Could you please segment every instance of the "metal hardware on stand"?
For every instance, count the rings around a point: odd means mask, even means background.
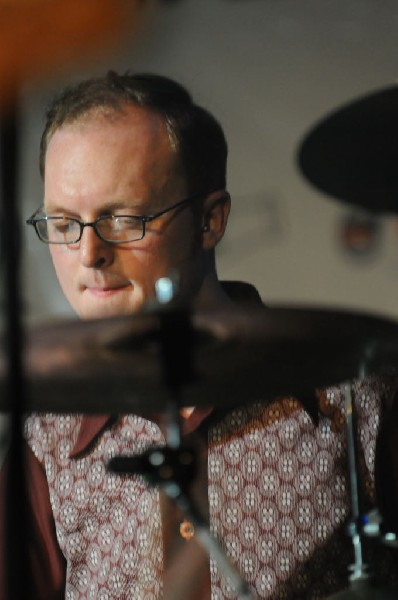
[[[369,566],[363,562],[363,552],[362,533],[359,526],[361,517],[360,509],[358,480],[357,457],[355,435],[355,421],[353,413],[354,409],[352,398],[352,384],[344,384],[345,405],[346,431],[349,473],[351,506],[352,515],[348,528],[348,533],[352,541],[354,553],[354,562],[349,568],[351,572],[350,581],[368,580],[369,576]]]

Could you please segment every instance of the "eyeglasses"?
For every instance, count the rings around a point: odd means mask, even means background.
[[[99,238],[104,241],[114,244],[119,244],[138,241],[144,238],[146,231],[146,224],[171,211],[180,208],[205,195],[201,193],[188,197],[165,209],[151,216],[121,215],[108,215],[100,216],[92,222],[83,222],[77,219],[63,216],[40,215],[41,209],[37,210],[25,223],[33,226],[40,240],[48,244],[74,244],[80,241],[85,227],[92,227]]]

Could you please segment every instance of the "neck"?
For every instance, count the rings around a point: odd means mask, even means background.
[[[225,292],[222,287],[218,279],[216,271],[215,270],[206,274],[196,295],[193,302],[193,307],[198,310],[206,310],[210,309],[215,310],[226,310],[233,306],[233,302]]]

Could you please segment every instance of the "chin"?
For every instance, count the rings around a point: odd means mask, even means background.
[[[139,313],[140,309],[129,308],[125,307],[123,309],[119,308],[109,307],[101,307],[100,309],[92,310],[84,310],[79,313],[80,318],[85,319],[103,319],[116,317],[121,316],[127,316]]]
[[[76,312],[80,318],[85,320],[90,319],[100,319],[132,315],[138,313],[142,310],[143,303],[132,303],[119,305],[112,303],[101,302],[97,303],[91,303],[87,305],[75,307]]]
[[[144,296],[142,293],[136,294],[129,294],[123,293],[110,295],[106,297],[96,297],[84,292],[77,301],[70,303],[80,318],[85,320],[90,319],[110,318],[120,316],[125,316],[135,314],[142,310],[144,303]]]

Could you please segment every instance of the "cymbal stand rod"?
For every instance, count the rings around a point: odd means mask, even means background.
[[[233,564],[229,560],[217,538],[212,534],[206,521],[191,498],[188,489],[196,473],[197,459],[195,452],[192,448],[184,446],[172,449],[168,445],[148,448],[144,453],[134,456],[116,456],[109,461],[108,467],[112,472],[120,474],[135,473],[143,475],[150,485],[157,486],[175,503],[194,527],[195,535],[205,550],[209,557],[215,560],[223,573],[237,593],[238,600],[257,600],[247,583]]]
[[[195,531],[195,535],[206,551],[209,557],[213,558],[238,595],[236,600],[256,600],[256,597],[249,587],[248,583],[244,580],[239,572],[230,561],[225,553],[218,540],[211,532],[208,525],[196,508],[193,502],[188,495],[183,492],[180,487],[180,492],[174,499],[176,503],[194,527]]]
[[[203,526],[191,519],[194,526],[196,534],[203,547],[207,550],[208,555],[214,559],[220,568],[220,569],[229,580],[237,593],[237,600],[256,600],[256,597],[250,589],[247,583],[242,578],[240,574],[228,560],[217,539],[211,535],[207,526]]]
[[[167,404],[166,415],[167,419],[166,424],[166,442],[169,447],[174,449],[178,449],[181,444],[181,429],[180,422],[181,418],[178,409],[179,404],[179,399],[181,395],[181,391],[178,389],[176,389]]]
[[[175,502],[194,526],[198,539],[202,544],[208,555],[215,559],[220,568],[229,579],[237,593],[238,600],[255,600],[248,585],[237,570],[228,559],[218,540],[211,533],[208,524],[197,509],[186,490],[187,482],[193,477],[193,473],[187,474],[180,470],[179,457],[183,454],[181,447],[181,418],[178,407],[183,406],[182,384],[192,380],[193,376],[192,343],[192,333],[190,315],[188,311],[180,310],[171,311],[162,313],[161,330],[162,353],[165,381],[170,397],[167,407],[166,440],[166,450],[171,450],[170,472],[175,474],[167,481],[157,474],[154,478],[169,498]],[[155,461],[159,461],[159,452],[155,449]],[[154,462],[150,457],[151,468],[153,473]]]
[[[172,309],[161,312],[160,344],[165,386],[170,394],[166,409],[166,446],[150,448],[141,455],[129,457],[117,456],[110,460],[107,468],[116,473],[140,473],[145,477],[150,485],[157,485],[182,511],[194,527],[198,539],[209,556],[215,560],[236,591],[238,600],[256,600],[248,585],[235,567],[229,560],[217,538],[211,532],[208,524],[190,497],[188,489],[196,473],[196,456],[192,448],[181,446],[181,419],[179,407],[183,406],[183,384],[191,382],[194,378],[192,354],[192,331],[190,313],[183,309]]]
[[[355,436],[355,428],[353,410],[352,387],[351,382],[344,385],[346,427],[347,445],[350,486],[350,493],[352,517],[349,526],[349,534],[352,541],[354,552],[354,563],[350,566],[352,571],[350,577],[350,581],[366,579],[369,578],[368,567],[363,560],[363,547],[361,534],[359,530],[360,511],[357,463]]]
[[[192,524],[195,531],[195,535],[209,556],[215,560],[220,569],[229,580],[233,588],[237,593],[237,600],[256,600],[248,585],[237,570],[229,560],[216,537],[211,534],[208,524],[203,518],[200,513],[196,508],[188,493],[184,492],[185,486],[185,482],[181,483],[177,477],[167,481],[163,481],[160,486],[168,497],[181,509],[185,516]],[[177,407],[180,403],[177,397],[175,401],[171,400],[168,404],[167,410],[168,420],[166,434],[166,439],[167,447],[175,451],[178,457],[181,446],[181,439],[180,416]],[[179,469],[173,469],[176,475]],[[176,389],[175,394],[179,395]]]

